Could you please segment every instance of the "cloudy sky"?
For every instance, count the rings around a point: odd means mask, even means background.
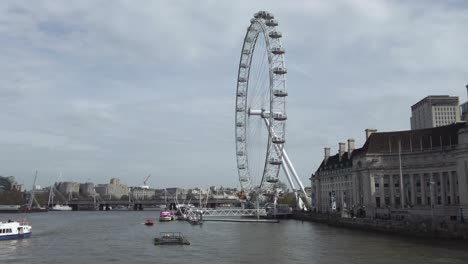
[[[148,183],[151,187],[238,186],[234,142],[234,110],[237,69],[243,38],[251,17],[257,10],[269,10],[279,21],[286,53],[288,98],[287,149],[292,160],[305,184],[322,159],[324,146],[330,146],[335,154],[339,142],[354,137],[358,148],[364,143],[364,128],[373,128],[384,131],[409,129],[410,106],[429,94],[446,94],[459,96],[462,103],[467,99],[465,86],[468,81],[468,5],[461,1],[360,1],[356,0],[324,1],[243,1],[26,1],[0,1],[0,175],[12,175],[28,187],[32,184],[34,171],[39,170],[38,185],[49,185],[63,172],[62,180],[105,182],[115,176],[130,185],[140,185],[147,174],[152,173]]]

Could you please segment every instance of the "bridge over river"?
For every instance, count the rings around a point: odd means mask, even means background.
[[[152,200],[95,200],[72,200],[68,202],[68,205],[72,207],[74,211],[83,210],[109,210],[117,208],[130,208],[134,210],[140,210],[160,208],[171,208],[175,209],[175,202],[167,201],[163,199],[154,199]],[[225,207],[241,207],[241,202],[237,199],[209,199],[206,203],[206,207],[210,208]],[[190,203],[199,208],[199,201],[190,201]],[[203,201],[203,205],[205,204]]]

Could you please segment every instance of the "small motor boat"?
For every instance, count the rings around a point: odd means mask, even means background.
[[[151,219],[147,219],[145,223],[144,224],[148,226],[153,226],[154,224],[153,220]]]

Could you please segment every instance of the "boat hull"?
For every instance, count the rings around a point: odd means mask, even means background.
[[[172,216],[162,216],[160,217],[159,218],[160,223],[161,222],[168,221],[172,221]]]
[[[20,239],[27,238],[31,236],[31,233],[25,233],[23,234],[18,234],[6,235],[0,236],[0,240],[18,239]]]

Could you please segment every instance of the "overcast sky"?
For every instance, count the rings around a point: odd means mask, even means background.
[[[429,94],[446,94],[459,96],[462,103],[467,99],[465,86],[468,81],[468,5],[463,1],[321,1],[238,1],[0,1],[0,175],[13,175],[29,189],[32,184],[34,171],[39,170],[38,185],[50,185],[63,172],[62,180],[104,183],[115,177],[130,185],[140,185],[147,174],[152,175],[147,183],[152,187],[238,186],[234,138],[234,106],[238,64],[243,38],[252,15],[259,10],[271,11],[278,20],[286,55],[288,97],[287,150],[305,185],[310,186],[308,179],[323,159],[323,146],[329,146],[335,154],[339,143],[354,137],[358,148],[364,143],[364,128],[375,128],[380,131],[409,130],[410,106]]]

